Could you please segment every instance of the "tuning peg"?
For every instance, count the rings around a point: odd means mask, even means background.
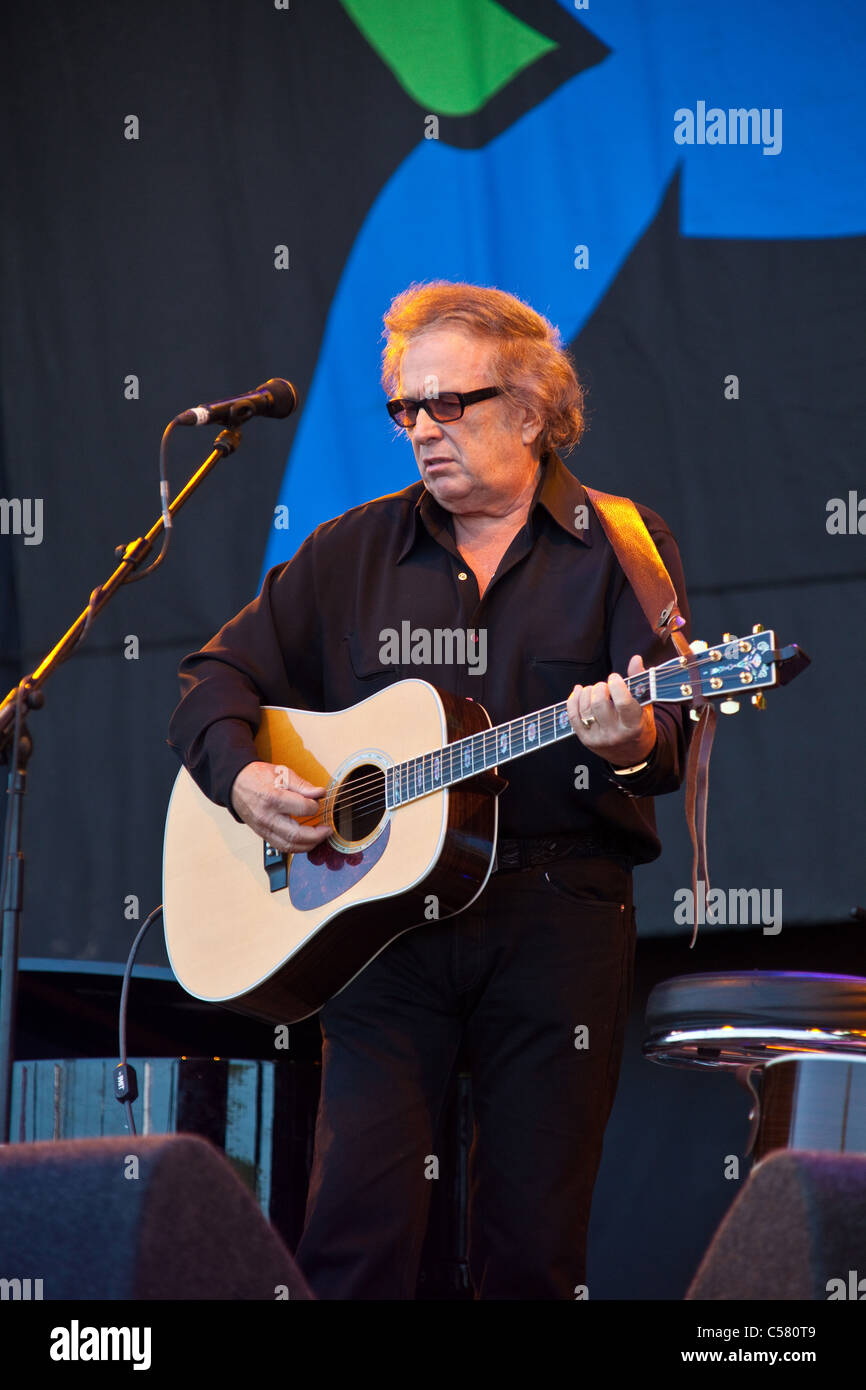
[[[708,650],[708,644],[702,640],[698,639],[690,643],[690,647],[693,653],[699,654]]]
[[[763,691],[751,695],[751,702],[753,706],[760,710],[766,710],[766,699]]]
[[[740,702],[734,699],[726,699],[721,701],[719,707],[721,712],[726,715],[731,715],[737,713],[740,708]]]
[[[737,640],[735,636],[728,632],[723,633],[723,642],[727,644],[733,641]]]
[[[753,635],[758,634],[764,631],[763,624],[757,623],[753,625],[751,630]]]

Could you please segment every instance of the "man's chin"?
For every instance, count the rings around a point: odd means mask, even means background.
[[[450,500],[456,501],[469,493],[470,487],[468,480],[452,465],[445,465],[440,468],[425,472],[423,479],[426,488],[436,499],[444,505]]]

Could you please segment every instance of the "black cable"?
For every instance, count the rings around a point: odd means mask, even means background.
[[[158,904],[147,917],[136,935],[130,950],[124,973],[119,1010],[119,1062],[115,1069],[114,1093],[117,1100],[126,1106],[130,1134],[137,1134],[131,1105],[138,1096],[136,1071],[127,1064],[127,1040],[126,1019],[128,995],[132,971],[139,946],[153,922],[162,912],[162,904]]]
[[[177,423],[177,418],[168,423],[162,435],[159,453],[160,475],[160,492],[161,510],[164,523],[162,545],[159,553],[147,568],[139,573],[132,572],[123,582],[126,584],[139,581],[154,572],[164,561],[170,544],[172,525],[172,519],[169,507],[170,493],[167,472],[167,447],[169,438]]]

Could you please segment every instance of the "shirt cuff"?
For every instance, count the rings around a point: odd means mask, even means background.
[[[237,823],[242,823],[231,803],[231,792],[235,778],[245,766],[259,758],[250,726],[241,720],[223,720],[209,727],[201,737],[195,741],[185,759],[180,747],[169,739],[168,744],[182,761],[201,791],[215,804],[225,807]]]
[[[638,772],[621,775],[622,771],[615,768],[609,763],[605,763],[609,780],[625,794],[634,798],[652,795],[650,789],[656,778],[659,762],[659,736],[657,731],[655,744],[645,760],[645,764]]]

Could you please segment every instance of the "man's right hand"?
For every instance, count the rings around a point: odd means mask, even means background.
[[[298,818],[315,817],[321,813],[320,801],[327,788],[312,785],[289,769],[259,760],[246,765],[236,776],[231,789],[231,803],[236,814],[264,840],[281,852],[300,853],[308,851],[326,839],[331,832],[328,824],[300,825]]]

